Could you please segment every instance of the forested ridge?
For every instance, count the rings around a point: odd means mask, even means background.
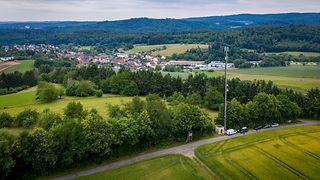
[[[118,48],[130,44],[161,44],[184,43],[195,43],[216,44],[220,44],[232,46],[240,48],[252,49],[261,52],[303,51],[320,52],[320,27],[316,26],[311,26],[291,25],[293,26],[279,27],[271,27],[267,26],[263,27],[253,27],[241,29],[225,31],[190,31],[168,32],[145,32],[123,31],[101,30],[97,29],[89,30],[54,30],[32,29],[0,29],[0,45],[27,44],[51,44],[55,45],[68,44],[72,43],[73,44],[86,46],[93,45],[103,45],[110,49]]]

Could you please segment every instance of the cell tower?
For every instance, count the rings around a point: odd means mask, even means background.
[[[227,127],[226,123],[227,117],[227,93],[228,89],[227,78],[227,65],[228,55],[229,47],[224,47],[225,57],[225,85],[224,92],[225,90],[224,95],[224,129],[226,133]]]

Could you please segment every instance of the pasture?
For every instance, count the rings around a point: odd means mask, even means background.
[[[0,112],[7,112],[13,115],[17,114],[27,108],[35,109],[40,112],[48,108],[54,112],[60,113],[62,114],[64,109],[68,103],[73,101],[81,103],[84,107],[84,109],[91,110],[89,109],[95,108],[101,116],[106,117],[108,113],[108,104],[117,105],[130,101],[133,97],[127,97],[107,94],[100,98],[94,97],[87,97],[83,98],[79,97],[65,97],[56,101],[49,103],[43,103],[36,101],[35,96],[36,92],[36,88],[34,87],[14,94],[4,95],[0,96]]]
[[[12,61],[1,63],[0,64],[0,73],[8,73],[16,71],[18,71],[22,73],[27,72],[25,71],[32,70],[33,68],[34,60],[18,60],[20,61],[15,60],[17,61]]]
[[[93,96],[91,97],[72,97],[66,96],[53,102],[49,103],[43,103],[39,102],[35,99],[36,95],[36,86],[31,88],[27,89],[17,93],[5,95],[0,95],[0,112],[7,112],[12,115],[15,115],[28,108],[38,110],[36,111],[41,112],[46,109],[49,109],[54,112],[62,114],[64,109],[67,105],[69,103],[73,101],[81,103],[86,110],[90,110],[94,107],[102,117],[108,117],[108,104],[116,105],[120,105],[131,101],[132,97],[115,95],[109,94],[104,94],[103,97],[99,98]],[[205,109],[202,109],[208,113],[211,118],[215,118],[218,112]],[[139,97],[143,99],[145,97]]]
[[[298,91],[305,92],[310,89],[316,87],[320,88],[320,66],[316,65],[309,65],[305,66],[299,65],[292,65],[287,67],[272,67],[260,68],[238,69],[234,69],[228,70],[228,78],[239,78],[242,80],[266,80],[266,81],[270,80],[280,87],[285,88],[291,88]],[[214,77],[225,74],[223,70],[219,70],[214,72],[203,72],[209,77]]]
[[[94,180],[111,179],[124,179],[128,180],[135,179],[168,179],[166,180],[175,179],[182,179],[180,180],[189,179],[212,179],[210,173],[204,169],[196,162],[182,155],[177,154],[168,155],[162,156],[157,157],[143,161],[130,165],[125,166],[86,176],[78,178],[79,180],[96,179]]]
[[[202,48],[208,48],[208,45],[202,44],[163,44],[159,45],[134,45],[134,48],[130,50],[129,50],[125,52],[131,54],[141,52],[146,52],[153,51],[152,54],[153,55],[158,55],[158,54],[162,56],[170,56],[174,54],[174,53],[179,54],[183,53],[190,49],[199,47]],[[162,49],[164,45],[165,47],[166,45],[166,49]]]
[[[319,170],[320,164],[320,138],[320,125],[315,125],[313,126],[307,126],[267,131],[222,141],[198,147],[195,152],[197,157],[212,170],[216,179],[320,179],[320,174]]]

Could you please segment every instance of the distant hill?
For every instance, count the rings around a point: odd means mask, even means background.
[[[103,21],[99,22],[95,21],[80,22],[76,21],[69,21],[29,22],[0,22],[0,29],[59,29],[63,30],[86,29],[122,30],[139,31],[177,31],[200,30],[223,30],[257,26],[276,26],[299,25],[320,25],[320,13],[287,13],[283,14],[264,14],[260,15],[256,14],[244,14],[224,16],[197,17],[193,18],[177,19],[161,19],[139,18],[135,18],[126,20],[108,21]]]

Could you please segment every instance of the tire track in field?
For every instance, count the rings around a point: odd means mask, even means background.
[[[225,154],[225,158],[224,158],[227,163],[236,169],[237,169],[245,175],[251,179],[259,179],[256,176],[242,166],[236,161],[232,160],[231,156],[230,158],[230,154],[229,152],[226,156]]]
[[[279,136],[279,140],[290,147],[296,150],[304,153],[315,159],[319,160],[320,162],[320,156],[317,155],[312,152],[309,151],[305,149],[300,146],[293,143],[286,139],[289,137],[283,136]]]
[[[208,150],[205,154],[205,155],[209,155],[209,154],[218,152],[229,140],[227,140],[219,142],[218,146],[214,146]]]
[[[291,172],[297,176],[302,179],[312,179],[306,175],[303,174],[303,173],[296,169],[291,166],[280,159],[271,154],[259,147],[255,146],[252,147],[254,148],[263,154],[271,160],[275,162],[284,168]]]

